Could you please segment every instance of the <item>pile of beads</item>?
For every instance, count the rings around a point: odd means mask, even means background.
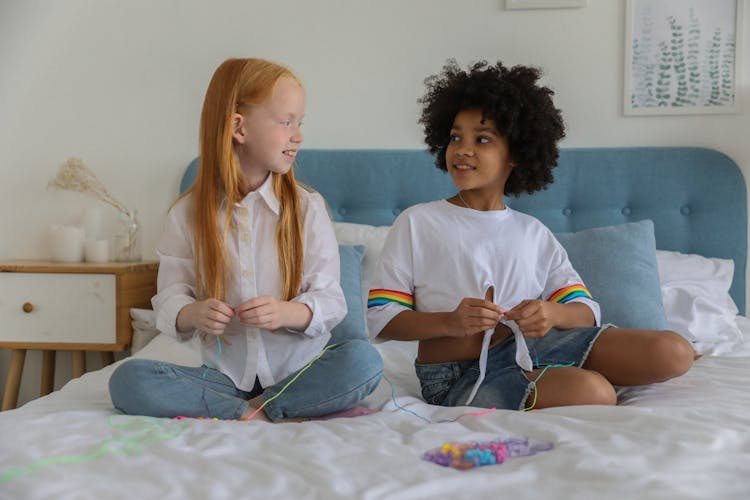
[[[439,465],[463,470],[486,465],[503,464],[507,459],[534,455],[539,452],[551,450],[554,446],[551,442],[532,443],[525,437],[502,438],[487,442],[448,442],[439,447],[424,453],[423,459]]]

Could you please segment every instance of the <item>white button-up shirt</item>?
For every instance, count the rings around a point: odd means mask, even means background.
[[[323,197],[298,187],[304,249],[304,268],[300,292],[292,301],[306,304],[312,312],[312,320],[304,333],[286,329],[270,330],[241,326],[237,317],[231,320],[221,338],[222,353],[218,355],[218,343],[213,335],[206,336],[202,343],[202,361],[228,375],[239,389],[251,391],[257,376],[263,388],[272,385],[301,368],[319,353],[330,339],[330,330],[342,320],[347,311],[339,279],[340,273],[338,246]],[[261,295],[270,295],[281,300],[281,283],[276,246],[276,226],[279,219],[280,203],[274,193],[270,175],[262,186],[249,194],[235,206],[231,226],[226,238],[226,253],[229,272],[225,301],[231,307]],[[193,197],[189,195],[170,208],[157,250],[160,261],[158,276],[158,294],[152,298],[157,329],[185,341],[199,332],[180,333],[176,331],[176,318],[182,308],[196,300],[197,281],[195,275],[193,233],[190,214]],[[224,206],[218,214],[222,227],[226,212]]]

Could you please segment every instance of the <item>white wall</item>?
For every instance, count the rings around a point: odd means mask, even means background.
[[[72,155],[83,158],[119,200],[139,209],[144,227],[144,256],[151,259],[163,216],[175,196],[182,168],[197,154],[198,121],[205,88],[215,67],[227,57],[260,56],[288,64],[302,77],[308,91],[305,146],[345,148],[421,148],[417,99],[423,92],[423,78],[438,71],[449,56],[464,64],[480,59],[541,66],[545,71],[545,83],[556,90],[556,103],[562,108],[569,129],[563,147],[650,145],[690,145],[711,147],[727,153],[750,175],[750,114],[746,111],[732,115],[625,117],[622,113],[625,0],[593,0],[583,9],[504,11],[503,0],[274,0],[221,0],[210,2],[195,0],[0,0],[0,259],[48,257],[47,227],[52,223],[75,222],[84,208],[102,205],[79,194],[45,189],[60,163]],[[38,389],[38,358],[29,354],[21,399],[26,402]],[[750,64],[743,64],[738,97],[748,108]],[[4,383],[9,355],[0,353],[0,383]],[[58,365],[58,387],[70,366],[63,361]],[[750,9],[745,8],[742,25],[747,30]],[[741,54],[750,54],[746,35]],[[116,213],[107,209],[110,225]]]

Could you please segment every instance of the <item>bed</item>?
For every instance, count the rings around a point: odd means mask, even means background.
[[[750,496],[750,397],[750,324],[745,315],[747,240],[746,184],[736,163],[714,149],[680,148],[563,149],[552,187],[537,194],[509,200],[511,206],[539,217],[560,237],[595,297],[606,297],[603,316],[636,322],[664,321],[691,340],[703,356],[685,376],[657,385],[618,389],[618,407],[576,406],[525,412],[428,406],[422,399],[412,363],[417,349],[414,343],[391,342],[375,343],[384,361],[384,380],[363,405],[378,411],[361,417],[278,424],[190,419],[157,419],[119,415],[111,405],[106,384],[115,364],[73,380],[58,391],[0,415],[0,498],[406,498],[484,498],[509,495],[516,498],[742,498]],[[402,209],[415,203],[452,195],[451,180],[433,166],[433,158],[419,150],[309,150],[298,156],[296,177],[326,197],[342,251],[342,281],[349,307],[344,334],[365,335],[362,296],[389,225]],[[427,454],[449,443],[532,443],[537,453],[464,470],[439,464]],[[191,364],[199,363],[194,347],[153,331],[148,311],[134,311],[134,356]],[[194,162],[183,177],[182,190],[193,180]]]

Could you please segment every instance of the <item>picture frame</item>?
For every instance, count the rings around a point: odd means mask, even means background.
[[[505,0],[505,9],[508,10],[535,9],[548,9],[575,8],[586,7],[588,4],[588,0]]]
[[[626,0],[624,76],[624,115],[663,115],[735,113],[739,111],[738,82],[740,67],[742,0]]]

